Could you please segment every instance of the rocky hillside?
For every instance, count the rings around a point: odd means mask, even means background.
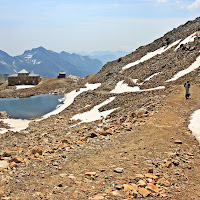
[[[198,32],[200,29],[200,18],[195,19],[197,20],[187,22],[187,23],[167,33],[162,37],[147,45],[139,47],[137,50],[126,56],[118,59],[116,61],[107,63],[102,69],[92,80],[94,82],[101,82],[102,84],[101,89],[106,90],[111,90],[115,87],[116,83],[122,80],[130,84],[130,80],[134,79],[138,79],[139,82],[142,82],[149,77],[154,74],[159,73],[153,77],[149,80],[144,82],[141,88],[148,88],[157,86],[162,85],[166,85],[165,81],[173,77],[177,72],[187,68],[196,60],[199,55],[200,43],[200,33]],[[135,62],[140,61],[140,59],[144,59],[135,66],[122,70],[126,65]],[[145,60],[144,56],[145,57],[151,56],[154,52],[156,54],[152,58]],[[195,34],[195,37],[192,37],[192,34]],[[162,48],[165,48],[162,54]]]
[[[9,56],[6,52],[0,51],[0,73],[5,74],[10,74],[15,73],[23,69],[30,71],[35,71],[33,72],[39,74],[43,77],[47,77],[48,78],[52,77],[56,77],[60,71],[65,71],[67,75],[86,76],[89,74],[96,73],[102,68],[102,64],[99,60],[95,59],[91,59],[86,56],[82,56],[75,54],[70,54],[66,52],[57,53],[50,50],[46,50],[43,46],[35,49],[25,51],[22,55],[17,56],[13,57]]]
[[[152,43],[141,47],[131,54],[106,64],[99,73],[87,77],[83,80],[76,81],[72,79],[60,81],[58,85],[54,78],[48,88],[44,81],[33,89],[23,89],[19,91],[14,87],[1,86],[1,96],[5,97],[9,95],[18,96],[22,94],[37,94],[37,87],[40,92],[55,93],[65,93],[66,100],[63,108],[60,112],[43,119],[30,119],[27,126],[15,129],[16,124],[22,126],[24,121],[13,121],[7,118],[5,114],[1,114],[0,126],[2,130],[10,130],[0,136],[0,188],[0,196],[4,199],[82,199],[94,200],[109,199],[115,200],[128,199],[171,199],[175,200],[186,199],[192,200],[200,198],[200,155],[199,142],[188,127],[191,114],[200,107],[199,99],[200,95],[200,59],[199,55],[200,47],[199,31],[200,25],[200,17],[195,20],[188,22],[166,34]],[[183,84],[186,80],[191,80],[191,98],[186,101]]]

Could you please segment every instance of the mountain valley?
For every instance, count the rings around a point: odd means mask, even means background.
[[[21,120],[13,122],[2,112],[0,118],[0,129],[8,131],[0,135],[1,140],[0,149],[0,195],[2,199],[87,199],[92,200],[111,199],[115,200],[126,199],[187,199],[196,200],[200,198],[200,153],[198,133],[196,138],[189,127],[192,113],[200,108],[200,18],[197,18],[167,33],[162,37],[145,46],[141,46],[133,52],[114,61],[106,63],[98,73],[83,78],[72,76],[65,79],[45,78],[36,87],[17,90],[15,86],[7,86],[6,82],[0,85],[0,98],[30,96],[38,94],[65,94],[66,101],[63,109],[42,119],[28,119],[28,126],[16,131],[13,126]],[[191,84],[191,97],[186,101],[185,96],[184,83],[189,80]],[[30,57],[30,51],[24,53],[24,59],[34,59],[34,55]],[[59,55],[66,57],[64,52]],[[40,61],[36,59],[35,64]]]

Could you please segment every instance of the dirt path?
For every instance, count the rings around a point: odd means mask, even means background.
[[[185,100],[183,86],[173,86],[175,92],[166,97],[161,106],[155,110],[150,111],[149,116],[141,118],[138,123],[129,123],[128,127],[124,128],[123,123],[119,125],[118,133],[103,137],[96,137],[88,139],[88,141],[77,146],[66,154],[63,148],[57,148],[60,137],[56,138],[56,143],[49,144],[48,136],[43,139],[49,147],[49,153],[42,156],[38,155],[33,158],[29,156],[30,162],[25,163],[7,174],[1,176],[5,179],[4,190],[10,193],[11,199],[71,199],[81,200],[88,199],[92,200],[109,199],[115,200],[140,198],[142,197],[139,192],[129,191],[124,191],[124,184],[130,185],[134,184],[140,188],[145,187],[150,183],[158,186],[160,192],[152,192],[145,199],[200,200],[200,151],[198,143],[188,128],[189,118],[193,111],[200,108],[200,86],[192,86],[191,91],[191,99]],[[145,174],[150,170],[155,175],[159,176],[159,180],[154,180],[154,178],[148,178]],[[115,168],[121,168],[121,171],[116,172]],[[139,186],[143,180],[144,186]]]
[[[94,143],[94,149],[90,143],[90,150],[87,146],[84,151],[77,151],[75,156],[67,163],[67,167],[63,166],[64,171],[69,170],[82,185],[78,187],[76,186],[69,188],[68,195],[72,195],[71,199],[85,199],[93,197],[98,197],[98,194],[103,195],[104,199],[131,199],[134,197],[124,193],[116,183],[122,180],[128,183],[139,183],[133,178],[138,174],[145,174],[149,168],[153,168],[155,173],[163,173],[166,180],[170,182],[170,186],[165,188],[167,192],[162,195],[168,199],[187,200],[192,199],[196,200],[200,199],[200,160],[198,143],[192,135],[190,131],[187,127],[189,122],[188,120],[191,113],[200,107],[200,103],[198,101],[200,97],[200,87],[194,85],[191,89],[191,98],[185,101],[184,94],[185,92],[183,86],[175,86],[176,93],[167,97],[166,101],[162,107],[148,119],[143,123],[138,126],[132,126],[132,131],[123,131],[118,135],[112,135],[110,145],[105,145],[105,141]],[[93,180],[89,180],[84,177],[85,172],[94,172],[98,174],[98,177],[93,177]],[[115,173],[114,170],[117,167],[123,168],[123,173]],[[152,196],[146,199],[156,199]],[[164,199],[158,196],[157,199]],[[115,191],[117,194],[113,196]],[[119,195],[117,192],[119,189]]]

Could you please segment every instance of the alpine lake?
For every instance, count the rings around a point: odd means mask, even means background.
[[[38,95],[24,98],[0,98],[0,111],[6,111],[10,118],[17,119],[27,119],[40,117],[54,110],[64,102],[64,95],[63,95],[42,94]]]

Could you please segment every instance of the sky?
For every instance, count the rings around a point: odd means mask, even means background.
[[[169,31],[188,21],[200,16],[200,0],[0,0],[0,49],[13,56],[22,54],[26,50],[43,46],[44,48],[59,52],[64,51],[73,52],[84,51],[88,52],[97,51],[115,51],[119,50],[132,52],[141,45],[145,45],[162,36]]]

